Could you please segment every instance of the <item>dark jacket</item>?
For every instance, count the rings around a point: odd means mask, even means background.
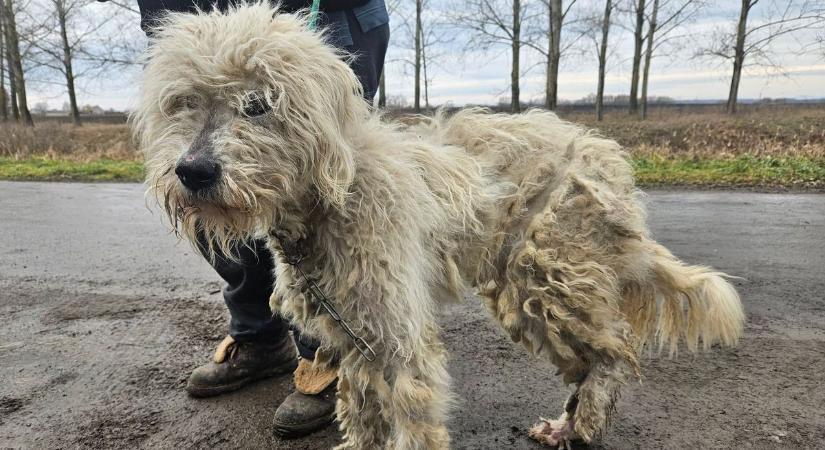
[[[352,39],[346,16],[346,10],[352,10],[363,33],[367,32],[374,28],[388,23],[389,19],[384,0],[321,0],[320,8],[323,13],[321,21],[322,26],[328,27],[331,43],[340,47],[346,47],[352,45]],[[141,16],[141,28],[149,35],[154,21],[168,11],[185,12],[193,12],[198,9],[209,12],[215,4],[221,11],[234,4],[240,4],[244,0],[138,0]],[[293,12],[303,9],[307,9],[312,5],[312,0],[285,0],[280,2],[282,11]]]

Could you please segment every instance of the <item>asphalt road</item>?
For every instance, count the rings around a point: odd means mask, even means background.
[[[219,293],[220,283],[208,266],[168,232],[159,215],[146,209],[141,186],[125,184],[56,184],[0,182],[0,448],[125,448],[240,448],[319,449],[332,447],[340,435],[332,428],[305,439],[285,442],[271,436],[271,413],[290,390],[289,377],[265,381],[238,393],[206,400],[189,399],[182,388],[189,370],[207,359],[225,332],[226,316]],[[746,334],[739,348],[644,362],[645,381],[628,385],[620,401],[614,426],[590,447],[598,449],[636,449],[731,448],[804,449],[825,448],[825,238],[825,196],[813,194],[763,194],[736,192],[656,192],[649,194],[650,223],[656,238],[688,262],[712,265],[742,279],[735,280],[749,312]],[[551,367],[530,357],[495,328],[477,300],[469,300],[446,311],[442,322],[459,400],[450,423],[455,449],[538,449],[526,436],[526,429],[539,416],[556,416],[567,393]]]

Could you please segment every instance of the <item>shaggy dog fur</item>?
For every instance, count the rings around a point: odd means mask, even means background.
[[[639,354],[646,345],[675,352],[681,340],[692,351],[718,343],[735,345],[745,319],[737,293],[721,274],[705,267],[687,266],[651,238],[630,167],[618,144],[540,110],[509,116],[473,109],[427,119],[412,127],[391,126],[372,113],[361,97],[359,82],[338,53],[300,17],[282,14],[261,3],[230,11],[170,16],[160,25],[150,46],[140,102],[132,123],[146,156],[148,184],[181,233],[191,239],[202,231],[224,252],[232,241],[265,235],[278,262],[271,307],[320,340],[325,353],[340,357],[337,414],[345,438],[339,449],[442,449],[450,447],[445,421],[451,401],[445,351],[435,319],[440,307],[475,287],[505,331],[534,354],[555,364],[566,382],[576,386],[558,421],[543,420],[531,430],[532,437],[552,445],[564,445],[573,439],[592,440],[607,426],[622,384],[640,375]],[[330,297],[343,318],[377,351],[373,363],[362,357],[331,316],[321,311],[294,267],[285,263],[277,235],[300,243],[306,257],[299,265]],[[190,192],[175,178],[174,167],[197,141],[221,169],[220,181],[207,191]],[[252,99],[264,99],[266,111],[255,118],[241,112]]]

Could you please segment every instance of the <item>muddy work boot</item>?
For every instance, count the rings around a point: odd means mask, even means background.
[[[286,336],[281,340],[275,343],[263,342],[236,342],[231,336],[227,336],[217,348],[212,362],[196,368],[190,376],[186,388],[189,394],[195,397],[210,397],[239,389],[254,381],[294,371],[297,365],[297,351],[290,337]]]
[[[337,368],[316,367],[311,361],[302,358],[295,373],[295,384],[296,390],[285,399],[275,412],[274,421],[274,433],[285,440],[304,436],[328,426],[335,419],[335,381],[337,377]]]

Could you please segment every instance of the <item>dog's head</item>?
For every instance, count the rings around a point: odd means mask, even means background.
[[[271,226],[287,206],[312,193],[331,205],[342,203],[355,172],[350,137],[369,114],[357,78],[342,59],[343,55],[324,42],[322,35],[308,30],[305,18],[281,13],[264,3],[240,6],[224,13],[172,14],[160,21],[148,49],[138,108],[132,118],[133,129],[145,156],[148,186],[182,234],[191,239],[200,231],[221,244],[246,237],[259,228]]]

